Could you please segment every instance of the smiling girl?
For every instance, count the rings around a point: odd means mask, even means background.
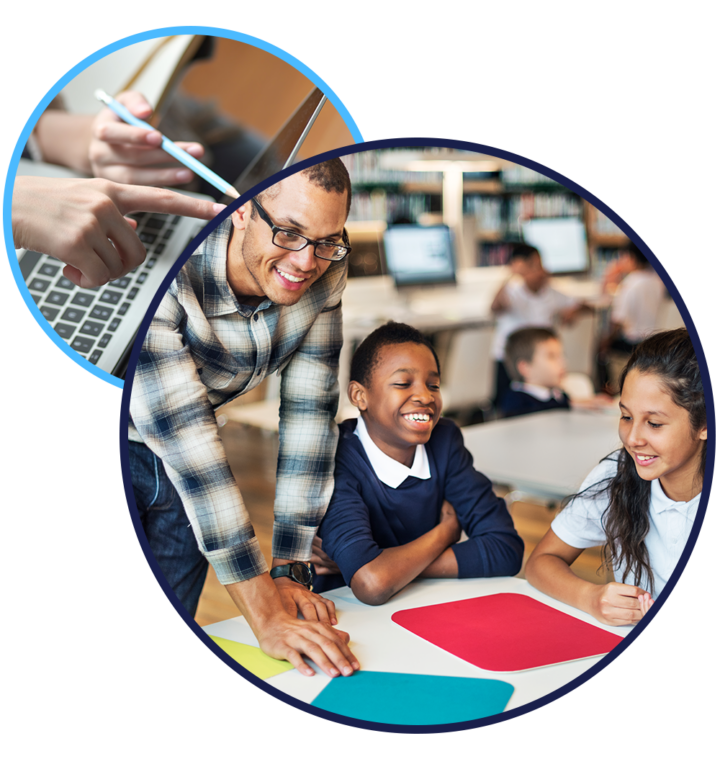
[[[655,334],[636,346],[621,376],[620,420],[619,433],[624,448],[606,457],[588,476],[578,493],[566,500],[566,505],[527,562],[525,575],[532,585],[555,598],[586,611],[601,622],[613,626],[634,624],[644,615],[665,586],[685,547],[698,507],[703,484],[707,439],[706,411],[699,365],[686,328]],[[578,578],[569,568],[584,548],[603,544],[607,563],[614,568],[615,582],[602,586]]]

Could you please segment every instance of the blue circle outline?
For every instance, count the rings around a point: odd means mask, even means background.
[[[201,641],[221,660],[237,673],[260,689],[293,707],[327,720],[363,729],[404,734],[431,734],[475,729],[518,717],[551,703],[585,683],[608,665],[631,645],[649,625],[672,591],[685,568],[695,545],[706,514],[714,470],[716,444],[714,401],[708,367],[699,337],[687,308],[672,280],[649,248],[633,229],[605,204],[578,184],[541,164],[513,153],[485,145],[462,141],[427,138],[398,138],[373,141],[327,152],[304,161],[267,179],[236,200],[210,223],[186,248],[156,294],[142,323],[131,353],[121,403],[120,426],[120,453],[123,482],[133,525],[146,558],[161,587],[180,616]],[[696,517],[686,545],[674,570],[650,611],[616,647],[581,675],[546,695],[517,708],[477,720],[435,725],[400,725],[371,722],[326,711],[299,700],[269,685],[240,665],[214,643],[183,607],[164,577],[147,542],[134,499],[128,459],[128,440],[129,406],[134,374],[143,340],[162,297],[175,276],[203,239],[237,208],[269,186],[320,161],[375,149],[411,147],[435,147],[471,151],[505,159],[532,169],[560,183],[603,212],[637,245],[650,261],[671,295],[687,327],[700,367],[705,397],[708,434],[707,443],[708,456],[701,497]]]
[[[15,252],[12,231],[11,211],[15,177],[21,156],[28,139],[38,120],[55,97],[70,81],[96,61],[120,49],[145,40],[174,35],[201,34],[216,37],[223,37],[245,43],[270,53],[289,64],[307,78],[325,94],[336,109],[348,128],[354,140],[358,143],[364,139],[355,122],[340,99],[322,78],[293,56],[274,45],[258,38],[227,29],[211,27],[179,26],[155,29],[123,38],[102,48],[76,64],[52,86],[33,111],[21,132],[12,155],[6,179],[3,201],[3,224],[6,249],[12,272],[20,292],[28,308],[37,322],[50,339],[72,360],[100,379],[122,389],[124,381],[93,365],[78,353],[64,340],[60,338],[40,311],[31,295],[23,278]]]

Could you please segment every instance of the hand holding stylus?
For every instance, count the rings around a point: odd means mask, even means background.
[[[161,148],[163,137],[159,131],[128,124],[110,108],[105,106],[92,123],[89,157],[93,175],[121,183],[157,186],[172,186],[187,183],[193,178],[193,172]],[[152,108],[142,95],[129,90],[116,98],[131,114],[141,120],[148,120],[152,114]],[[175,144],[194,158],[203,157],[205,149],[200,143],[179,142]]]

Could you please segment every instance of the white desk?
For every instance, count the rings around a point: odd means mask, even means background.
[[[324,595],[336,603],[340,628],[351,635],[350,646],[364,670],[372,671],[458,677],[498,679],[512,684],[516,688],[505,710],[516,709],[561,687],[590,669],[602,656],[588,658],[526,671],[498,673],[481,669],[433,645],[391,621],[391,616],[396,611],[486,595],[509,592],[527,595],[592,625],[601,626],[591,616],[543,595],[524,580],[516,578],[491,578],[458,580],[438,579],[414,582],[382,606],[370,607],[359,602],[347,586]],[[306,703],[311,703],[331,680],[320,671],[312,678],[304,677],[295,669],[266,680],[269,685]],[[254,646],[258,643],[244,618],[238,617],[204,627],[205,633]],[[633,627],[601,627],[624,638]]]
[[[425,331],[436,331],[468,325],[478,325],[495,322],[490,306],[498,290],[511,274],[507,266],[458,269],[456,286],[419,287],[397,291],[390,276],[350,279],[343,296],[344,339],[361,339],[378,326],[389,320],[405,322]],[[565,293],[595,305],[602,304],[601,286],[597,281],[567,277],[553,277],[551,281],[552,286]]]
[[[465,444],[474,457],[476,469],[486,475],[494,482],[541,497],[560,499],[577,491],[581,483],[598,462],[621,445],[618,435],[619,413],[613,415],[603,412],[566,411],[550,411],[462,428]]]

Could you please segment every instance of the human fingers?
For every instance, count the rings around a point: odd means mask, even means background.
[[[452,518],[456,518],[456,513],[453,506],[446,500],[444,500],[441,510],[441,513],[443,517],[448,519]]]
[[[130,125],[121,121],[119,117],[108,109],[106,113],[99,115],[93,124],[92,133],[94,139],[103,143],[140,148],[158,148],[162,141],[162,134],[157,130]]]
[[[645,590],[637,586],[615,582],[609,585],[611,590],[615,595],[632,599],[637,599],[642,596],[648,594]]]
[[[196,198],[165,189],[142,186],[115,184],[112,191],[112,197],[123,214],[137,211],[160,212],[210,220],[225,209],[224,205]]]
[[[319,595],[300,588],[294,587],[288,591],[292,591],[296,604],[306,621],[317,621],[333,625],[337,623],[335,611],[335,606],[333,602]]]
[[[143,94],[138,91],[132,90],[126,90],[116,95],[115,100],[126,106],[133,115],[141,119],[146,119],[152,115],[153,107]]]
[[[314,670],[304,661],[300,653],[296,650],[292,648],[288,648],[285,655],[286,660],[290,662],[293,666],[303,674],[307,676],[314,676],[315,674]]]
[[[302,656],[307,656],[328,676],[335,677],[342,673],[347,676],[360,668],[360,664],[347,645],[349,640],[347,634],[320,623],[295,620],[283,624],[282,628],[272,634],[267,634],[259,640],[261,649],[272,657],[288,660],[305,675],[311,676],[315,672],[303,661]]]
[[[609,625],[621,625],[634,622],[641,617],[640,604],[637,597],[625,596],[622,593],[625,585],[614,583],[604,585],[596,591],[597,595],[592,608],[593,614],[600,621]]]
[[[319,595],[315,595],[316,607],[320,621],[325,620],[321,617],[321,612],[320,608],[322,608],[323,612],[327,613],[327,619],[331,625],[336,625],[338,622],[336,612],[335,604],[333,601]]]
[[[71,281],[82,288],[90,288],[102,286],[112,279],[118,278],[126,272],[123,263],[121,249],[127,246],[125,239],[117,236],[116,226],[104,216],[101,215],[94,219],[92,227],[80,227],[69,234],[60,258],[69,266],[63,274]],[[138,238],[121,217],[120,219],[127,233],[136,241],[128,245],[138,247],[144,259],[144,249]],[[112,234],[122,243],[120,252],[107,237]],[[119,216],[116,209],[114,214]]]
[[[125,184],[160,186],[171,186],[190,182],[196,176],[193,172],[163,150],[154,146],[141,147],[107,143],[97,140],[92,142],[89,153],[93,174],[98,177]],[[198,143],[178,143],[191,156],[197,159],[204,155],[204,148]]]
[[[649,594],[650,593],[646,593],[640,596],[639,599],[641,610],[643,616],[647,614],[654,603]]]
[[[315,662],[328,676],[336,676],[340,673],[349,677],[355,670],[359,670],[360,666],[359,662],[350,650],[348,646],[333,629],[323,624],[308,624],[311,629],[302,635],[306,640],[302,652]]]

